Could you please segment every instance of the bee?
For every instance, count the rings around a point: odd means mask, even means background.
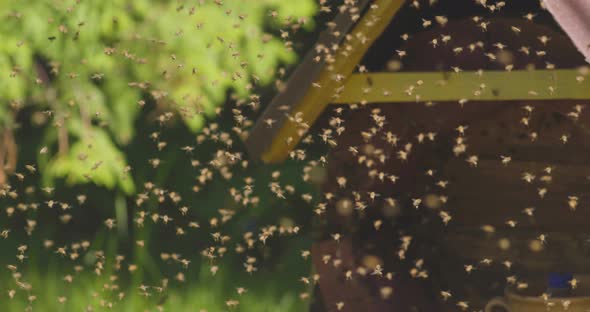
[[[570,209],[570,210],[575,211],[578,205],[578,199],[580,199],[576,196],[568,196],[568,205]]]
[[[488,266],[492,264],[493,260],[488,258],[485,258],[481,260],[480,263],[485,264],[483,265],[488,265]]]
[[[308,260],[306,259],[310,256],[311,252],[308,250],[303,250],[302,252],[301,250],[301,255],[303,259]]]
[[[545,198],[543,197],[545,196],[547,192],[547,188],[538,188],[538,194],[541,198]]]
[[[340,188],[344,188],[346,187],[347,179],[344,177],[337,177],[337,182]]]
[[[459,301],[455,304],[462,310],[467,310],[469,307],[469,303],[466,301]]]
[[[193,152],[195,148],[191,146],[185,146],[181,148],[181,150],[186,152],[187,153],[191,153]]]
[[[579,282],[576,278],[572,278],[568,283],[569,283],[572,289],[576,289],[578,287],[579,283]]]
[[[533,20],[535,17],[537,15],[530,12],[526,14],[525,13],[524,18],[529,21],[533,21]]]
[[[449,183],[449,181],[439,181],[435,184],[438,186],[444,189],[445,188],[446,188]]]
[[[377,264],[373,270],[373,273],[372,271],[371,275],[375,275],[380,277],[383,276],[383,267],[382,269],[381,265]]]
[[[450,291],[441,291],[440,293],[441,297],[442,295],[443,301],[447,301],[448,299],[452,297],[452,295]]]
[[[512,228],[515,228],[518,223],[517,221],[513,220],[510,220],[506,221],[506,224]]]
[[[478,163],[478,156],[476,155],[471,155],[473,156],[469,156],[466,160],[472,167],[477,167]]]
[[[522,179],[528,183],[531,183],[535,180],[536,176],[528,172],[524,172],[522,175]]]
[[[331,234],[332,238],[337,242],[340,242],[341,236],[339,233],[333,233],[335,234]]]
[[[542,244],[546,244],[547,235],[545,234],[540,234],[537,238]]]
[[[569,135],[565,134],[563,134],[560,138],[561,142],[564,144],[568,143]]]
[[[379,197],[380,195],[380,194],[373,192],[368,192],[369,198],[372,200],[370,201],[374,201],[376,197]]]
[[[264,123],[269,127],[267,128],[272,128],[273,126],[276,122],[277,121],[271,118],[268,118],[264,120]]]
[[[538,36],[538,40],[544,45],[546,45],[551,39],[551,38],[544,35],[539,37]]]

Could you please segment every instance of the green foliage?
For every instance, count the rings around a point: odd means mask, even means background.
[[[55,177],[64,178],[67,184],[80,184],[85,183],[91,180],[96,184],[111,189],[117,188],[128,194],[134,193],[134,185],[129,176],[125,175],[125,168],[126,162],[123,153],[114,146],[107,133],[103,130],[99,128],[89,129],[79,129],[74,126],[69,127],[75,130],[81,134],[86,131],[88,133],[91,144],[87,144],[82,140],[77,140],[70,148],[67,155],[53,158],[47,165],[45,175],[45,179],[51,179]],[[53,184],[47,180],[45,184]]]
[[[295,62],[296,56],[279,30],[288,30],[297,19],[310,17],[316,10],[315,0],[193,0],[187,1],[127,0],[39,0],[35,1],[0,1],[0,11],[4,19],[0,27],[0,133],[13,126],[19,152],[17,171],[26,177],[21,182],[14,174],[7,177],[21,198],[2,197],[3,206],[21,206],[19,201],[38,202],[40,208],[18,211],[13,218],[1,220],[0,229],[12,228],[12,220],[22,217],[39,223],[38,229],[26,237],[19,225],[4,242],[3,248],[13,250],[25,241],[30,251],[22,267],[23,279],[35,286],[33,310],[64,311],[82,311],[90,304],[97,308],[102,304],[96,293],[114,303],[113,311],[158,311],[154,306],[161,305],[168,311],[192,311],[199,307],[214,311],[227,311],[226,300],[232,298],[241,300],[240,311],[302,311],[308,302],[297,299],[300,292],[306,290],[297,277],[309,275],[309,265],[299,256],[300,250],[309,249],[310,236],[293,237],[276,247],[266,246],[255,276],[245,272],[241,255],[228,254],[215,277],[199,251],[207,247],[211,238],[208,232],[186,227],[185,221],[218,217],[220,208],[236,210],[236,218],[224,225],[224,231],[237,238],[247,231],[270,224],[280,224],[285,220],[306,225],[311,213],[305,209],[290,210],[269,191],[270,169],[284,172],[281,183],[288,183],[310,193],[298,179],[301,167],[293,163],[277,168],[235,166],[233,180],[224,180],[217,171],[214,180],[201,186],[195,179],[219,149],[228,148],[223,140],[196,144],[195,136],[220,106],[231,102],[228,97],[246,98],[257,87],[272,84],[279,65]],[[229,187],[244,189],[244,179],[254,177],[262,200],[258,206],[244,207],[227,195]],[[186,216],[145,189],[148,182],[182,195],[182,205],[191,208]],[[48,239],[55,241],[56,246],[70,246],[76,240],[88,239],[91,247],[74,260],[56,255],[55,249],[44,245]],[[184,283],[172,279],[180,268],[159,258],[161,252],[181,252],[191,263]],[[170,291],[147,298],[137,290],[141,284],[157,285],[163,277],[170,278]],[[173,226],[155,226],[154,213],[164,213],[174,219],[187,233],[178,237]],[[217,132],[233,133],[234,115],[228,111],[216,116]],[[4,308],[8,311],[22,311],[30,304],[21,290]],[[118,292],[102,292],[113,274],[121,277],[117,283],[125,294],[124,301],[118,298]],[[105,271],[98,277],[92,269],[98,250],[105,252]],[[9,271],[0,276],[6,282],[1,289],[5,300],[9,289],[19,289]],[[123,270],[115,271],[111,260],[120,255],[126,256]],[[151,215],[142,226],[135,224],[140,211]],[[137,203],[135,193],[149,194],[151,198],[142,205]],[[238,297],[233,284],[248,288],[248,296]],[[232,134],[235,152],[244,155],[243,147]],[[72,204],[67,208],[51,209],[48,202]],[[106,227],[106,218],[116,220],[116,230]],[[84,266],[83,272],[72,273],[73,264]],[[74,276],[74,284],[63,281],[66,273]],[[160,132],[162,140],[151,140],[151,132]],[[194,154],[181,150],[182,146],[195,146]],[[129,264],[138,265],[135,273],[126,272]],[[168,145],[160,151],[155,144],[165,140]],[[160,166],[154,168],[148,159],[160,160]],[[169,119],[163,128],[159,120],[162,116]],[[301,207],[301,200],[294,196],[293,204]],[[61,295],[68,298],[63,304],[56,301]],[[191,188],[196,184],[203,189],[197,193]],[[38,184],[51,187],[39,192]],[[140,248],[136,244],[139,240],[146,244]],[[194,168],[193,160],[203,164]]]
[[[238,311],[249,312],[272,312],[276,311],[287,312],[305,311],[307,302],[298,299],[298,295],[288,288],[298,277],[289,270],[280,276],[266,272],[257,277],[266,281],[263,285],[252,280],[245,282],[242,286],[247,287],[247,295],[239,296],[235,289],[226,287],[227,277],[214,277],[204,268],[202,273],[203,277],[199,284],[184,285],[183,289],[178,287],[164,295],[155,295],[147,298],[138,291],[134,290],[125,296],[123,301],[117,298],[118,293],[113,291],[104,294],[112,299],[107,302],[113,305],[108,311],[163,311],[155,307],[159,304],[164,311],[187,312],[204,310],[209,311],[232,311],[224,303],[229,298],[240,299],[240,305]],[[35,285],[43,285],[46,291],[38,294],[37,299],[32,305],[34,311],[86,311],[89,306],[93,306],[95,310],[102,311],[101,299],[94,296],[96,289],[101,289],[104,285],[109,283],[108,277],[98,278],[90,274],[77,275],[75,279],[77,286],[72,286],[63,282],[57,275],[44,276],[28,273],[27,278]],[[27,297],[19,295],[14,300],[7,300],[3,311],[24,311],[27,307]],[[57,299],[60,295],[68,298],[66,302],[60,304]]]
[[[64,117],[68,135],[75,139],[66,155],[51,155],[49,160],[39,160],[47,164],[44,180],[49,183],[56,178],[66,178],[68,183],[84,183],[89,180],[84,176],[94,161],[104,160],[104,167],[92,172],[92,181],[109,188],[118,188],[129,194],[134,190],[132,179],[125,179],[121,170],[128,165],[119,150],[135,137],[134,128],[141,109],[139,101],[154,103],[159,110],[177,112],[192,131],[198,131],[204,124],[204,115],[213,115],[216,107],[226,102],[227,93],[232,92],[242,97],[247,96],[253,84],[271,82],[278,64],[295,61],[295,55],[285,44],[280,36],[272,36],[267,33],[285,27],[289,17],[295,19],[308,17],[315,13],[315,3],[311,0],[286,1],[274,0],[224,0],[222,7],[214,1],[152,1],[148,0],[70,1],[39,0],[35,1],[0,1],[0,11],[7,13],[0,27],[0,125],[12,125],[10,109],[32,105],[36,111],[51,110],[58,123]],[[47,146],[54,146],[59,136],[52,132],[58,131],[52,119],[49,126],[44,128]],[[88,135],[95,139],[91,152],[80,139]],[[86,162],[77,159],[80,152],[91,155]]]

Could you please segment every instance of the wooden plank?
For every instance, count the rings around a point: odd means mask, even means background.
[[[355,23],[351,15],[347,10],[339,13],[332,22],[336,26],[324,30],[319,36],[317,41],[291,75],[285,85],[285,89],[276,95],[260,117],[251,131],[247,140],[246,145],[250,154],[254,158],[260,158],[263,152],[269,148],[277,139],[277,133],[287,120],[286,113],[293,114],[292,110],[300,102],[311,87],[313,82],[317,80],[321,71],[327,64],[323,57],[318,63],[315,59],[318,54],[315,48],[321,47],[329,47],[335,44],[340,44],[353,27]],[[356,7],[359,13],[363,12],[371,0],[361,0],[357,2]],[[273,128],[269,128],[263,120],[271,119],[277,121]]]
[[[329,65],[322,68],[315,83],[322,87],[311,87],[307,92],[301,89],[300,93],[305,93],[303,98],[291,111],[292,115],[300,112],[302,121],[297,124],[287,119],[272,138],[272,144],[263,152],[261,157],[264,162],[270,163],[283,161],[301,139],[303,134],[302,123],[311,126],[343,86],[368,49],[384,30],[404,3],[406,0],[376,0],[355,26],[350,34],[350,39],[341,44],[347,45],[350,49],[341,49],[334,56],[334,60]],[[254,141],[261,138],[258,136],[250,138],[249,142]]]
[[[590,78],[586,69],[563,69],[561,70],[521,70],[509,72],[505,71],[484,71],[481,75],[474,71],[464,72],[408,72],[356,74],[351,76],[339,97],[332,102],[333,104],[356,103],[380,103],[442,101],[458,101],[462,100],[479,101],[543,100],[573,99],[575,100],[590,99]]]

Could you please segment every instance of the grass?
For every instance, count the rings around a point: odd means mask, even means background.
[[[114,271],[113,259],[116,248],[116,240],[112,239],[103,240],[103,244],[107,259],[101,276],[94,273],[94,261],[82,259],[75,264],[84,264],[84,270],[78,273],[74,273],[72,262],[66,258],[57,257],[38,250],[42,248],[34,248],[23,264],[13,261],[8,261],[18,265],[22,276],[19,280],[32,285],[32,289],[28,292],[17,285],[9,270],[4,270],[0,276],[0,311],[26,311],[28,306],[34,311],[52,312],[87,311],[90,306],[93,311],[170,311],[178,312],[223,311],[257,312],[273,311],[306,311],[309,302],[299,299],[300,293],[310,291],[309,287],[298,281],[301,276],[309,276],[310,263],[300,257],[300,250],[309,248],[309,237],[302,236],[281,241],[280,251],[274,250],[269,245],[269,252],[279,254],[261,262],[258,273],[249,274],[242,268],[242,260],[235,256],[225,257],[218,262],[220,268],[216,275],[211,274],[209,265],[200,261],[198,251],[188,269],[183,269],[177,264],[167,264],[152,255],[134,250],[139,269],[133,275],[126,272],[128,262],[124,261],[121,272]],[[169,279],[168,287],[161,293],[154,288],[148,290],[149,296],[145,296],[139,287],[143,284],[150,286],[160,286],[162,276]],[[182,271],[185,275],[187,282],[179,282],[174,279],[175,274]],[[239,300],[239,305],[235,307],[226,306],[226,300]],[[67,273],[74,277],[72,284],[63,279]],[[243,287],[248,290],[240,296],[237,292],[237,287]],[[17,291],[13,299],[9,299],[8,292],[12,289]],[[36,298],[29,306],[27,298],[33,294]],[[66,301],[62,303],[58,302],[58,297],[67,297]],[[81,258],[88,257],[94,252],[90,251]],[[121,299],[117,296],[122,292],[126,295]],[[111,289],[112,285],[117,285],[118,289]],[[116,275],[118,280],[109,280]]]
[[[144,296],[137,285],[130,285],[125,289],[110,289],[111,286],[119,283],[109,281],[110,274],[96,275],[89,271],[74,275],[74,280],[71,284],[63,280],[63,276],[57,274],[55,268],[46,274],[24,273],[22,280],[34,286],[31,291],[20,290],[12,281],[1,288],[18,290],[16,296],[8,301],[7,290],[2,296],[7,300],[2,299],[3,304],[2,311],[24,311],[28,305],[28,296],[33,295],[37,298],[30,304],[34,311],[85,311],[90,306],[95,311],[197,311],[205,310],[210,311],[303,311],[308,303],[300,300],[294,289],[306,290],[303,286],[294,284],[297,279],[291,270],[282,270],[282,272],[260,272],[246,278],[241,274],[237,274],[235,282],[232,277],[235,273],[223,273],[223,268],[213,277],[206,266],[202,266],[198,280],[184,285],[171,281],[168,289],[161,293],[153,289],[149,290],[150,296]],[[239,307],[228,308],[225,303],[229,299],[239,300]],[[236,290],[237,284],[247,289],[246,293],[239,295]],[[63,303],[58,302],[58,298],[63,296],[68,299]],[[125,297],[119,300],[118,295],[121,291],[125,292]],[[112,303],[112,308],[107,307],[108,302]],[[3,278],[4,281],[11,281],[11,278]]]
[[[122,235],[117,229],[109,230],[99,221],[98,225],[90,222],[75,227],[47,222],[30,236],[16,231],[7,239],[0,242],[3,251],[0,255],[1,263],[17,265],[22,274],[21,281],[31,284],[33,288],[30,292],[20,289],[8,269],[0,267],[0,312],[25,311],[29,305],[27,298],[33,294],[36,298],[31,304],[32,311],[54,312],[86,311],[89,306],[95,311],[186,311],[197,312],[238,311],[243,312],[288,311],[306,311],[310,302],[299,299],[301,293],[310,291],[309,287],[298,280],[303,276],[310,276],[311,263],[301,258],[300,250],[310,250],[311,231],[302,231],[296,236],[277,236],[270,239],[264,247],[259,243],[246,253],[257,258],[258,271],[252,275],[245,272],[243,265],[246,255],[238,255],[232,250],[246,231],[257,232],[261,226],[281,223],[281,217],[288,217],[304,227],[309,224],[311,210],[291,208],[308,206],[298,200],[287,204],[274,198],[268,189],[268,179],[256,179],[258,195],[266,199],[263,205],[246,209],[235,208],[238,214],[219,231],[232,236],[227,254],[215,262],[221,268],[215,276],[211,275],[209,263],[203,260],[200,251],[215,244],[205,223],[202,229],[190,231],[184,236],[177,236],[172,226],[155,225],[147,220],[142,228],[133,227],[128,235]],[[206,194],[198,194],[199,198],[188,198],[199,203],[187,219],[206,220],[218,215],[217,210],[209,207],[231,207],[236,204],[226,196],[227,183],[223,181],[212,181]],[[88,214],[91,210],[110,206],[110,196],[93,196],[85,208],[77,210],[74,221],[96,218],[117,217],[116,213]],[[91,242],[89,250],[81,253],[81,257],[74,261],[55,253],[56,247],[67,246],[83,240]],[[160,252],[178,253],[192,262],[186,270],[178,263],[161,261]],[[162,294],[152,289],[146,298],[139,289],[139,285],[159,286],[163,278],[169,278],[169,286]],[[93,253],[98,250],[104,251],[106,262],[101,277],[93,272],[95,264]],[[297,166],[285,166],[280,170],[286,178],[297,177],[300,170]],[[14,256],[17,246],[27,244],[26,258],[22,264]],[[0,228],[17,228],[24,224],[24,220],[2,220]],[[117,254],[125,255],[121,272],[114,271],[113,262]],[[148,212],[156,212],[162,209],[157,203],[148,202],[142,208]],[[27,217],[52,221],[54,211],[45,211],[45,215],[31,215]],[[294,181],[284,181],[296,186],[298,190],[313,193],[313,189],[307,185],[301,186]],[[179,283],[173,278],[181,270],[186,276],[186,282]],[[43,241],[49,238],[56,242],[50,250],[43,247]],[[227,308],[226,300],[240,300],[237,307]],[[139,267],[132,275],[127,272],[128,264],[135,264]],[[264,172],[255,176],[270,177],[270,168],[261,168]],[[241,296],[237,294],[236,287],[244,287],[248,291]],[[74,274],[74,265],[83,265],[84,271]],[[71,284],[63,280],[69,273],[75,278]],[[18,291],[12,300],[8,295],[9,289]],[[104,286],[118,285],[121,289],[111,290]],[[135,245],[138,240],[144,241],[145,247]],[[120,291],[126,294],[122,300],[117,297]],[[59,297],[68,298],[64,303],[57,302]],[[114,282],[108,279],[116,274],[118,279]],[[239,182],[234,187],[243,187]],[[172,215],[178,219],[183,216]]]

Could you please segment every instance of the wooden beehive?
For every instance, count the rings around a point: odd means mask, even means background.
[[[303,130],[329,128],[331,115],[343,118],[346,128],[327,157],[327,180],[321,191],[335,195],[321,220],[319,238],[313,249],[314,266],[321,276],[320,290],[323,301],[333,303],[344,297],[354,298],[346,305],[350,311],[420,310],[441,310],[443,305],[434,290],[449,286],[481,306],[489,296],[502,292],[505,270],[496,264],[468,283],[464,279],[464,264],[477,264],[484,258],[493,258],[498,262],[511,258],[518,267],[532,275],[545,273],[563,267],[580,272],[590,271],[583,258],[588,252],[576,235],[586,231],[590,210],[583,204],[590,199],[585,192],[590,183],[590,145],[587,115],[572,116],[576,105],[590,105],[590,95],[583,70],[577,69],[585,62],[570,41],[553,26],[541,25],[506,16],[492,19],[484,32],[472,20],[456,16],[443,25],[413,34],[407,44],[398,38],[404,33],[391,18],[402,1],[375,1],[380,6],[372,16],[365,0],[360,2],[361,11],[368,10],[357,24],[342,23],[342,30],[349,29],[351,40],[340,44],[351,49],[317,68],[304,61],[285,91],[275,99],[262,118],[279,118],[279,127],[271,130],[259,122],[248,140],[252,154],[268,162],[282,161],[305,134]],[[416,262],[399,260],[400,238],[411,235],[417,246],[407,255],[408,259],[421,259],[430,264],[429,279],[400,277],[376,282],[367,275],[350,284],[343,283],[343,272],[362,266],[371,268],[377,263],[397,272],[409,271]],[[385,286],[404,288],[408,292],[383,301],[378,292]],[[530,247],[542,232],[553,239],[551,247]],[[452,35],[452,44],[431,48],[433,38],[440,38]],[[322,260],[326,254],[342,260],[343,266],[332,268]],[[454,149],[458,137],[463,137],[467,150],[458,154]],[[400,159],[406,143],[411,143],[412,155],[406,160]],[[371,71],[350,75],[359,61]],[[399,177],[396,183],[377,178],[380,172]],[[347,237],[336,245],[329,236],[333,233],[342,233]],[[574,195],[580,203],[575,213],[571,211],[569,201]],[[388,131],[401,139],[393,145],[384,137]],[[447,226],[441,221],[441,210],[452,217]],[[401,63],[394,50],[405,51],[408,56]],[[374,126],[376,114],[387,121],[380,127]],[[368,208],[354,209],[354,202],[363,202]],[[294,123],[287,118],[297,114],[302,121]],[[457,125],[466,125],[465,134],[458,134]],[[387,197],[396,199],[395,209],[386,201]],[[375,200],[366,198],[371,191],[379,194]],[[551,55],[546,57],[535,52],[551,50]],[[348,182],[343,187],[337,180],[345,176]],[[539,41],[542,36],[551,37],[549,44]],[[459,8],[466,3],[457,1],[449,5]],[[443,180],[450,182],[444,188],[436,183]],[[422,143],[416,142],[419,134],[426,135]],[[470,54],[470,44],[481,51]],[[436,133],[434,141],[426,137],[429,132]],[[338,107],[347,107],[343,114],[335,112]],[[465,52],[457,53],[453,47],[464,47]],[[355,41],[360,35],[366,47]],[[502,156],[512,158],[504,164]],[[544,188],[548,191],[542,196],[538,193]],[[377,231],[375,221],[382,222]],[[476,155],[476,161],[466,161]],[[523,31],[516,34],[513,27]]]

